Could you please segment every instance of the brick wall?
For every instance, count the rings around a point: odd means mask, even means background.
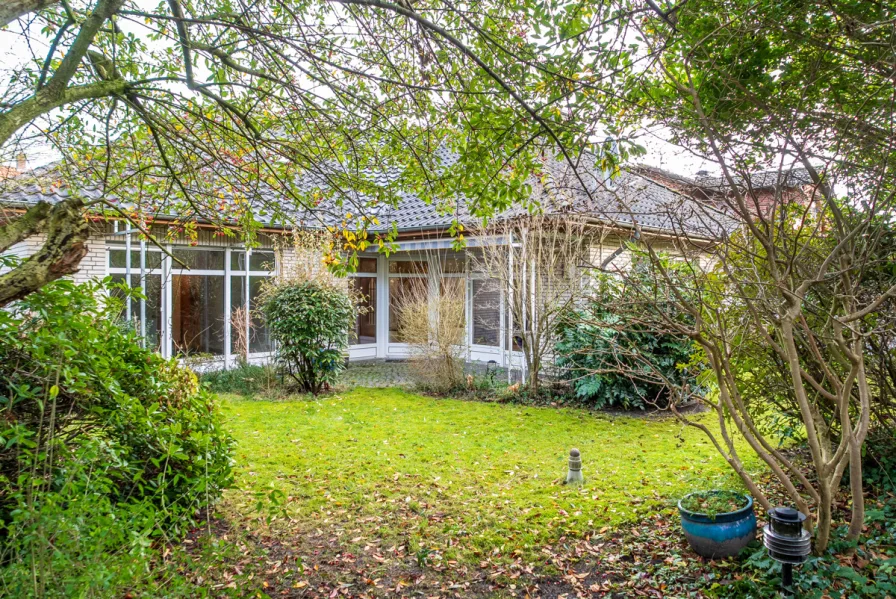
[[[79,270],[72,276],[73,280],[79,283],[85,282],[93,278],[103,278],[106,273],[106,264],[105,243],[102,228],[93,228],[87,243],[88,252],[79,265]],[[45,235],[39,234],[30,237],[12,246],[4,255],[14,255],[22,259],[28,258],[41,248],[45,240]],[[8,272],[8,268],[0,269],[0,273]]]
[[[107,265],[106,248],[107,242],[124,244],[124,236],[115,235],[111,223],[99,223],[91,226],[91,234],[87,242],[88,252],[82,260],[78,271],[71,277],[75,282],[82,283],[94,279],[101,279],[107,275]],[[167,243],[219,247],[239,247],[239,241],[235,238],[228,238],[216,235],[211,231],[203,230],[199,232],[198,239],[194,240],[182,235],[176,235],[167,239],[164,227],[154,227],[152,232],[155,237]],[[11,254],[24,259],[34,254],[43,244],[46,237],[42,234],[38,234],[12,246],[5,254]],[[295,253],[287,246],[280,256],[284,263],[291,266],[296,264]],[[259,248],[272,248],[274,244],[271,237],[264,235],[258,235]],[[134,251],[139,250],[139,242],[136,235],[132,238]],[[10,269],[0,269],[0,274]]]
[[[75,282],[82,283],[92,279],[103,278],[106,274],[106,265],[107,261],[105,248],[104,231],[99,227],[93,227],[91,231],[91,235],[87,242],[88,252],[82,260],[79,266],[79,270],[72,277]]]

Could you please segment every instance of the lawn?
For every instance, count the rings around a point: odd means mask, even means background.
[[[225,500],[224,513],[246,515],[254,510],[256,492],[282,491],[284,512],[272,526],[282,534],[299,535],[316,531],[329,537],[346,551],[362,551],[365,547],[403,545],[422,562],[535,558],[543,545],[565,538],[579,538],[653,511],[691,490],[713,487],[740,488],[740,483],[701,433],[669,418],[615,417],[578,410],[485,403],[424,397],[398,389],[359,389],[315,399],[264,401],[224,395],[222,401],[228,425],[237,441],[237,484]],[[586,483],[581,488],[562,485],[568,452],[573,447],[581,449]]]

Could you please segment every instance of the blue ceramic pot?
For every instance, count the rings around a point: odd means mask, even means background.
[[[711,515],[692,512],[682,507],[682,503],[688,496],[679,501],[678,507],[684,532],[690,545],[698,555],[710,558],[732,557],[736,555],[755,538],[757,523],[752,498],[746,494],[747,506],[736,511]]]

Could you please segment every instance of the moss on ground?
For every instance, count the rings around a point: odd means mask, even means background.
[[[223,395],[223,406],[230,429],[237,440],[237,490],[229,492],[224,510],[246,517],[254,508],[254,493],[276,489],[286,495],[283,525],[294,532],[331,529],[341,544],[360,547],[371,544],[405,543],[424,560],[478,559],[485,556],[534,557],[541,545],[565,536],[576,537],[625,521],[694,490],[718,487],[740,488],[739,482],[702,433],[668,418],[614,417],[579,410],[529,407],[430,398],[395,389],[358,389],[316,399],[299,398],[283,401],[261,401]],[[586,483],[581,487],[562,486],[569,448],[581,449]],[[703,420],[713,427],[711,416]]]

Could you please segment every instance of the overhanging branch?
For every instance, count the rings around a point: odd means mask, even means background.
[[[41,248],[29,258],[8,272],[0,276],[0,308],[22,298],[50,282],[76,272],[82,259],[87,253],[86,241],[89,236],[89,224],[83,213],[83,203],[79,198],[71,197],[50,207],[42,230],[46,233],[46,240]]]

